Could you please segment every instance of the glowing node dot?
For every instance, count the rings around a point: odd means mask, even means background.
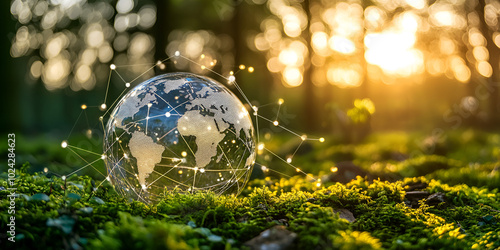
[[[245,65],[241,64],[240,66],[239,64],[239,69],[242,70],[243,70],[247,67]]]
[[[260,143],[258,146],[258,150],[263,150],[265,146],[265,144],[264,143]]]
[[[148,103],[147,105],[149,108],[152,107],[153,104],[152,103]]]
[[[115,64],[111,64],[110,67],[111,70],[115,70],[116,69],[116,65]]]
[[[278,100],[278,104],[281,105],[284,103],[284,99],[280,98]]]
[[[321,137],[320,139],[319,137],[319,142],[323,143],[324,141],[325,143],[325,138]]]
[[[256,106],[252,106],[252,108],[256,113],[258,111],[258,107]]]
[[[46,166],[43,171],[46,173],[48,172],[48,168]]]
[[[302,135],[301,138],[302,141],[305,141],[307,139],[307,135]]]
[[[265,172],[268,170],[266,166],[261,166],[261,170]]]
[[[205,171],[204,167],[203,169],[202,167],[199,171],[202,173],[206,172]]]
[[[231,75],[234,75],[234,72],[232,71],[231,70],[229,74]]]
[[[274,122],[273,120],[273,125],[276,126],[280,125],[279,124],[279,123],[276,119]]]
[[[103,105],[102,103],[100,107],[103,111],[104,110],[108,107],[107,106],[104,102]]]
[[[183,172],[184,171],[180,170],[179,169],[178,174],[183,174]]]
[[[194,167],[194,170],[195,172],[198,171],[198,167]]]
[[[292,162],[292,158],[290,157],[289,157],[286,159],[287,163],[291,163]]]
[[[166,112],[165,115],[166,117],[170,117],[171,115],[171,113],[170,112]]]
[[[101,160],[102,158],[104,160],[106,157],[106,155],[102,154],[101,156]]]
[[[108,175],[106,178],[107,181],[110,181],[110,177]]]
[[[179,55],[180,57],[180,51],[175,51],[174,55],[178,57]]]
[[[87,105],[86,104],[82,104],[81,107],[82,111],[83,110],[87,109]]]
[[[125,84],[125,85],[127,88],[130,87],[130,83],[128,82],[126,83]]]
[[[187,152],[185,151],[184,150],[181,154],[181,156],[186,157],[187,156]]]
[[[321,183],[319,182],[315,184],[317,185],[315,186],[320,187],[321,185]]]
[[[126,159],[128,159],[128,154],[124,153],[123,157]]]
[[[332,167],[331,166],[330,171],[334,173],[338,171],[338,168],[336,167]]]
[[[147,115],[146,120],[149,120],[151,118],[148,116]]]
[[[253,73],[254,72],[254,68],[252,67],[248,67],[248,71],[249,73]]]
[[[147,186],[143,184],[141,185],[143,190],[146,190],[147,188]]]
[[[101,121],[103,121],[103,116],[100,116],[99,119]]]
[[[62,148],[66,148],[68,145],[67,141],[62,141],[61,146]]]
[[[201,65],[201,69],[205,69],[207,67],[205,65]]]
[[[202,59],[206,58],[205,57],[205,54],[201,54],[200,57]]]
[[[208,126],[207,129],[208,130],[210,131],[212,128],[211,126]]]
[[[156,64],[157,65],[161,65],[162,63],[159,59]]]
[[[232,140],[231,143],[233,143],[233,144],[237,142],[234,140]]]
[[[296,168],[296,172],[301,172],[301,169],[300,168]]]
[[[230,82],[234,82],[235,80],[235,76],[234,75],[230,75],[228,78],[229,83]]]
[[[64,174],[61,178],[62,180],[66,180],[66,176]]]

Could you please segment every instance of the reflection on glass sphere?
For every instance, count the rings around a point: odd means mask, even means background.
[[[255,150],[254,129],[248,111],[234,94],[221,84],[212,79],[188,73],[169,73],[152,78],[138,85],[123,97],[111,113],[105,131],[104,149],[107,169],[111,182],[118,193],[128,198],[145,202],[155,201],[166,190],[174,190],[187,192],[212,191],[218,194],[239,194],[251,173],[256,157]]]

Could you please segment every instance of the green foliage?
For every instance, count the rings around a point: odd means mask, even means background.
[[[149,206],[139,202],[128,202],[118,196],[106,182],[95,191],[95,183],[88,177],[73,176],[63,180],[57,177],[48,177],[40,173],[30,174],[26,171],[27,165],[16,173],[17,186],[20,195],[16,201],[16,246],[23,248],[36,248],[42,245],[48,248],[129,249],[205,249],[244,248],[244,243],[274,225],[283,225],[298,235],[293,246],[299,248],[315,246],[319,249],[377,249],[381,248],[402,249],[498,249],[500,225],[500,194],[495,190],[465,185],[453,186],[421,177],[392,182],[378,180],[368,181],[360,177],[345,185],[338,183],[319,187],[302,177],[278,180],[270,179],[251,181],[242,196],[217,196],[211,193],[186,194],[167,192],[158,204]],[[406,206],[406,189],[415,184],[421,184],[421,190],[430,193],[443,193],[446,201],[430,206],[424,198],[417,209]],[[340,217],[335,209],[346,209],[352,212],[356,220],[352,224]],[[0,210],[7,211],[9,190],[1,190]],[[7,231],[8,215],[4,212],[1,217],[3,231]],[[4,172],[0,186],[7,187],[7,176]]]
[[[398,171],[401,175],[405,177],[418,176],[423,176],[425,175],[441,169],[448,169],[461,167],[463,165],[459,161],[453,160],[442,156],[434,155],[427,156],[420,156],[415,158],[411,158],[403,162],[398,165]]]
[[[355,99],[353,108],[348,110],[347,112],[347,116],[354,122],[352,123],[364,123],[368,121],[371,116],[375,111],[375,107],[372,101],[368,98],[363,98],[365,99]]]

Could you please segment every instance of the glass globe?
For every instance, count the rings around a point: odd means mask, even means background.
[[[118,193],[131,199],[148,203],[156,200],[166,190],[176,190],[182,192],[212,191],[218,194],[239,194],[246,183],[252,170],[256,155],[253,123],[246,108],[232,92],[221,84],[210,78],[189,73],[171,73],[158,76],[145,81],[128,92],[119,102],[113,110],[105,128],[104,151],[106,165],[110,180]]]

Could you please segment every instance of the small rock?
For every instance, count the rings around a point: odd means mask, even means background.
[[[328,176],[329,181],[335,182],[339,182],[345,184],[356,178],[356,176],[358,176],[365,177],[368,173],[360,167],[349,161],[344,161],[346,162],[340,162],[336,164],[337,170],[336,172],[332,173]]]
[[[258,236],[246,242],[245,245],[251,249],[258,250],[281,250],[290,248],[294,240],[298,236],[292,232],[287,230],[285,226],[278,225],[264,231]]]
[[[427,183],[417,182],[415,183],[408,184],[405,188],[405,191],[410,192],[408,191],[412,191],[424,189],[428,187],[428,185]]]
[[[407,191],[405,197],[409,200],[420,200],[429,196],[429,192],[427,191],[409,191],[408,193]]]
[[[315,198],[309,198],[305,201],[312,203],[318,200]]]
[[[443,202],[446,202],[446,198],[444,193],[438,192],[437,193],[431,194],[431,195],[427,197],[426,204],[431,205],[436,205]]]
[[[261,209],[265,211],[269,210],[268,209],[266,205],[262,203],[259,203],[257,206],[257,208]]]
[[[356,220],[353,214],[353,213],[346,209],[334,209],[334,212],[339,214],[339,217],[345,219],[351,223],[352,223]]]
[[[410,207],[413,208],[417,208],[420,206],[419,201],[429,196],[429,192],[425,191],[408,191],[407,193],[406,191],[405,197],[407,200],[406,204]]]

